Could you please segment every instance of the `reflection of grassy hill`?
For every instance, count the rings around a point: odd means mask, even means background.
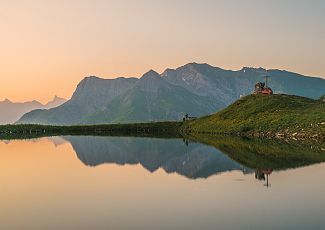
[[[315,100],[297,96],[283,95],[250,95],[238,100],[227,108],[215,114],[201,118],[197,120],[189,122],[183,126],[183,130],[200,133],[239,134],[249,136],[266,136],[270,137],[274,136],[296,138],[325,138],[325,103],[319,100]]]
[[[215,147],[220,150],[234,160],[247,167],[252,168],[269,168],[277,170],[304,166],[325,161],[325,148],[320,145],[303,145],[298,142],[288,143],[281,143],[276,141],[256,139],[243,139],[239,137],[199,135],[190,138],[202,143],[214,146]]]

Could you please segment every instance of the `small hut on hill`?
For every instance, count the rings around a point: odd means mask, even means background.
[[[254,94],[266,94],[268,95],[273,94],[273,90],[269,87],[268,86],[268,80],[269,76],[265,76],[265,83],[263,82],[259,82],[255,84],[255,87]]]

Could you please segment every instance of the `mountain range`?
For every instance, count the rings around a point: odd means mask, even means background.
[[[202,116],[210,114],[224,108],[242,96],[253,93],[255,82],[263,81],[266,74],[270,76],[269,86],[277,93],[293,94],[316,99],[325,94],[325,79],[305,76],[299,74],[281,70],[268,70],[261,68],[255,68],[245,67],[238,71],[226,70],[206,64],[190,63],[175,69],[166,69],[161,75],[151,69],[140,78],[127,78],[105,79],[92,76],[84,78],[78,85],[71,99],[65,103],[55,108],[34,110],[24,115],[17,123],[30,123],[64,125],[83,124],[118,123],[170,120],[180,120],[186,113],[192,116]]]
[[[48,109],[56,107],[66,102],[66,99],[65,99],[55,96],[51,101],[45,104],[44,105],[39,102],[35,100],[27,102],[13,102],[8,99],[3,100],[5,101],[0,101],[0,124],[10,124],[14,123],[19,119],[26,113],[36,109]]]

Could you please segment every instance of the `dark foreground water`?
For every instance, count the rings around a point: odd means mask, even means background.
[[[161,139],[114,137],[56,137],[25,141],[0,141],[0,229],[137,229],[141,230],[152,229],[287,229],[325,229],[325,164],[320,163],[325,156],[318,153],[307,159],[289,156],[295,155],[296,147],[270,145],[275,157],[264,156],[259,143],[239,143],[235,140],[228,142],[217,142],[213,147],[202,144],[184,141],[180,139]]]

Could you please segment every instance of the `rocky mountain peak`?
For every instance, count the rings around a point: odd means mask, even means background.
[[[147,79],[160,79],[161,77],[157,72],[153,70],[150,70],[144,74],[140,79],[146,80]]]
[[[251,67],[244,67],[240,70],[243,72],[250,72],[263,73],[267,72],[267,70],[261,67],[257,68]]]
[[[144,91],[156,91],[162,86],[168,84],[156,71],[152,70],[150,70],[142,76],[135,86],[136,87]]]
[[[161,75],[163,77],[170,76],[174,76],[176,74],[176,70],[174,69],[167,68]]]

